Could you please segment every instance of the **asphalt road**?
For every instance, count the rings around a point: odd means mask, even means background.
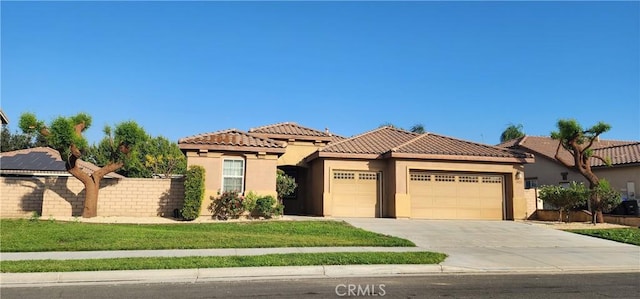
[[[546,298],[640,298],[640,273],[631,273],[577,274],[534,274],[476,275],[452,275],[412,276],[358,278],[340,278],[252,281],[236,281],[200,283],[93,285],[69,286],[0,288],[0,297],[4,299],[17,298],[23,299],[36,298],[116,298],[120,299],[131,298],[148,299],[171,298],[330,298],[353,297],[416,298]]]

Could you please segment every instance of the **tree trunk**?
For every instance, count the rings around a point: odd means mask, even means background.
[[[97,216],[97,208],[99,189],[99,182],[92,181],[86,184],[85,185],[85,198],[83,211],[82,216],[84,218],[91,218]]]

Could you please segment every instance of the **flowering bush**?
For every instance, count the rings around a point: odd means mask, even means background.
[[[213,216],[221,220],[226,220],[232,218],[237,218],[244,213],[245,209],[244,201],[244,197],[239,195],[238,192],[232,191],[228,191],[223,193],[217,198],[212,198],[213,200],[209,208],[209,209],[213,214]]]

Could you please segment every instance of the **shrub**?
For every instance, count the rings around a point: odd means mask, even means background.
[[[599,210],[608,213],[616,207],[621,203],[621,198],[620,193],[611,187],[609,182],[604,179],[600,179],[598,185],[593,189],[591,191],[595,196],[600,198],[599,204],[593,203],[595,210]]]
[[[559,209],[561,222],[563,219],[563,212],[568,211],[585,204],[589,195],[588,189],[581,183],[572,182],[569,187],[565,187],[553,185],[547,185],[540,188],[539,196],[542,200],[551,204]]]
[[[185,195],[183,208],[180,211],[181,216],[186,220],[194,220],[200,215],[200,211],[205,191],[204,182],[204,177],[205,171],[203,167],[195,165],[190,166],[185,175],[185,179],[184,183],[185,187]]]
[[[232,218],[238,218],[245,211],[244,198],[235,191],[228,191],[223,193],[217,198],[212,198],[213,200],[212,204],[210,205],[209,209],[217,219],[226,220]]]
[[[282,205],[283,198],[293,193],[297,187],[297,185],[294,178],[287,175],[282,170],[278,169],[277,171],[276,184],[276,190],[278,198],[278,202]]]
[[[256,202],[259,197],[255,192],[251,191],[247,192],[244,198],[243,205],[245,211],[249,212],[249,216],[250,216],[255,213],[256,206]]]
[[[261,216],[266,217],[264,218],[269,218],[273,217],[276,212],[276,208],[274,207],[276,204],[276,200],[273,196],[269,195],[267,196],[261,197],[256,200],[256,212]]]

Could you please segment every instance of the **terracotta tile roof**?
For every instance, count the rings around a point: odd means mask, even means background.
[[[619,165],[640,162],[640,142],[633,141],[601,140],[594,142],[592,147],[594,154],[604,158],[608,157],[611,158],[612,165]],[[555,155],[559,142],[549,137],[537,136],[527,136],[497,145],[500,147],[510,148],[532,153],[543,156],[550,159],[555,160]],[[560,157],[565,161],[572,162],[574,157],[567,151],[561,148]],[[595,167],[606,165],[598,159],[592,158],[591,165]]]
[[[389,126],[385,126],[335,143],[330,144],[318,152],[324,153],[358,154],[381,155],[387,152],[392,148],[403,144],[419,136],[419,134],[406,131]]]
[[[310,160],[318,157],[371,158],[386,158],[390,157],[397,158],[479,161],[513,162],[524,163],[533,162],[533,155],[496,147],[466,141],[430,133],[420,134],[414,133],[391,127],[382,127],[357,136],[329,145],[310,157]]]
[[[636,142],[638,143],[625,144],[606,147],[595,149],[593,154],[603,157],[603,158],[610,157],[612,165],[620,165],[627,164],[640,163],[640,142]],[[598,159],[594,159],[592,162],[592,166],[605,166],[605,163]]]
[[[35,173],[39,174],[54,175],[71,175],[66,171],[65,163],[62,159],[58,151],[48,147],[38,147],[0,153],[0,168],[3,174],[18,174],[31,175]],[[87,174],[91,174],[101,168],[94,164],[79,159],[78,163],[81,169]],[[125,177],[112,171],[104,177],[109,178],[125,178]]]
[[[456,156],[465,157],[467,158],[474,157],[509,158],[532,159],[532,155],[516,151],[467,141],[440,135],[431,133],[426,133],[402,145],[391,150],[394,153],[399,153],[394,156],[401,156],[402,153],[426,157],[433,156]]]
[[[252,152],[284,153],[285,149],[281,144],[273,140],[252,135],[236,129],[226,130],[196,135],[180,139],[177,143],[181,149],[199,149],[216,150],[229,151]]]
[[[338,141],[344,139],[344,137],[333,134],[327,131],[321,131],[298,125],[297,123],[291,122],[284,122],[250,129],[249,134],[257,136],[275,139],[293,139],[325,141]]]

